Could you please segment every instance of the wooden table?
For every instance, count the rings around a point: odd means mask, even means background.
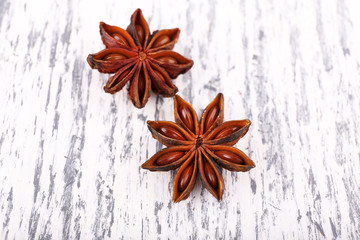
[[[294,1],[253,1],[249,0],[229,1],[120,1],[0,0],[0,239],[360,239],[360,28],[359,1],[344,0]],[[114,95],[104,93],[103,86],[109,76],[90,69],[86,61],[87,54],[103,50],[98,28],[100,20],[126,28],[131,14],[137,7],[141,7],[152,30],[179,27],[182,31],[174,50],[194,60],[194,67],[175,81],[181,96],[192,104],[199,114],[218,92],[223,92],[225,100],[225,120],[250,119],[252,124],[249,132],[236,146],[248,154],[258,166],[247,173],[223,171],[225,193],[220,203],[198,182],[188,199],[176,204],[172,203],[172,182],[175,172],[149,172],[140,168],[141,164],[163,147],[152,138],[146,126],[146,120],[173,120],[173,100],[152,95],[144,109],[135,109],[127,97],[126,89]]]

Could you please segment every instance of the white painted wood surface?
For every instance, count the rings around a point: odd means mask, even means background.
[[[360,13],[360,2],[351,0],[287,1],[236,0],[230,1],[213,0],[203,1],[96,1],[0,0],[0,239],[360,239]],[[125,89],[113,96],[105,93],[102,88],[109,76],[90,69],[86,61],[87,55],[104,49],[97,25],[102,21],[125,28],[133,11],[141,7],[151,30],[178,27],[182,30],[174,50],[194,60],[194,67],[175,81],[181,96],[192,103],[199,114],[218,92],[223,92],[225,99],[225,120],[250,118],[253,123],[249,132],[236,146],[248,154],[258,166],[248,173],[232,173],[224,170],[225,191],[223,199],[219,204],[198,182],[188,200],[174,205],[171,201],[173,172],[155,173],[142,170],[140,165],[162,147],[150,134],[145,124],[146,120],[173,120],[172,99],[152,96],[144,109],[135,109],[129,100]]]

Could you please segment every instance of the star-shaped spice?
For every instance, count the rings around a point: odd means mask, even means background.
[[[203,113],[199,122],[195,111],[190,104],[177,95],[174,98],[174,107],[175,123],[167,121],[147,121],[148,127],[151,132],[153,137],[168,147],[158,152],[142,165],[142,167],[151,171],[167,171],[180,167],[175,176],[173,184],[173,201],[178,202],[187,198],[194,187],[199,172],[202,183],[206,189],[220,201],[222,197],[224,189],[224,184],[221,172],[221,167],[231,171],[241,171],[245,172],[255,167],[254,162],[244,153],[238,149],[233,147],[247,132],[251,123],[248,119],[223,122],[223,95],[220,93],[206,108]]]
[[[90,54],[87,59],[91,68],[96,69],[102,73],[115,73],[107,82],[104,88],[105,92],[113,94],[121,90],[127,82],[130,82],[128,97],[136,107],[140,108],[144,107],[150,96],[150,90],[165,97],[170,97],[175,95],[178,90],[171,80],[175,78],[180,74],[187,72],[193,66],[193,61],[171,50],[174,46],[179,36],[180,32],[179,28],[155,31],[151,34],[147,23],[142,14],[141,10],[137,9],[131,17],[131,22],[127,30],[114,26],[107,25],[103,22],[100,23],[100,32],[102,40],[106,47],[106,49],[94,54]]]

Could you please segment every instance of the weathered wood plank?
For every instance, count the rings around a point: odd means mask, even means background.
[[[310,1],[206,1],[141,1],[137,3],[118,1],[52,1],[38,0],[29,2],[0,0],[0,77],[1,81],[0,110],[0,239],[11,239],[167,239],[359,239],[360,233],[360,145],[359,141],[360,111],[360,18],[358,12],[360,3],[348,0]],[[105,94],[102,88],[108,77],[90,69],[86,62],[86,55],[103,49],[98,30],[98,22],[103,21],[126,28],[130,15],[138,7],[142,8],[152,30],[179,27],[181,34],[175,50],[194,60],[194,67],[175,81],[181,96],[192,103],[199,114],[218,92],[223,92],[225,97],[225,120],[249,118],[253,122],[250,131],[236,146],[248,154],[258,166],[248,173],[232,173],[224,170],[225,191],[223,201],[218,203],[200,184],[196,185],[188,200],[174,205],[171,201],[173,172],[155,173],[142,170],[139,166],[162,147],[149,133],[145,124],[147,120],[173,120],[172,100],[153,95],[144,109],[134,109],[124,90],[114,95]]]

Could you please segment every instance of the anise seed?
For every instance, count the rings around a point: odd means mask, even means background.
[[[215,105],[215,106],[212,107],[209,111],[206,117],[205,125],[204,128],[205,126],[204,132],[205,132],[209,129],[216,119],[218,115],[219,111],[219,107]]]
[[[210,184],[214,189],[216,189],[218,185],[218,181],[216,177],[216,175],[213,169],[209,163],[208,162],[204,162],[204,170],[206,178]]]
[[[114,61],[119,60],[126,59],[126,57],[124,55],[116,53],[110,53],[106,55],[101,59],[104,61]]]
[[[159,166],[167,165],[168,164],[174,162],[179,159],[185,155],[185,152],[170,152],[161,156],[156,160],[156,164]]]
[[[179,179],[178,186],[178,190],[181,192],[183,192],[186,188],[188,185],[191,179],[192,173],[194,168],[194,164],[190,164],[190,165],[186,167],[184,171],[182,173]]]
[[[138,80],[138,87],[139,99],[142,100],[145,93],[145,79],[140,73]]]
[[[234,153],[229,151],[222,150],[220,151],[215,151],[214,154],[223,159],[236,164],[242,165],[244,164],[244,160],[239,156],[235,154]]]
[[[161,126],[158,130],[159,132],[167,137],[179,140],[185,140],[185,139],[182,135],[181,133],[180,133],[175,129],[171,127],[167,126]]]
[[[163,56],[165,57],[161,57],[157,59],[159,61],[163,63],[167,63],[174,64],[178,63],[176,59],[174,57],[168,56]]]
[[[122,35],[117,33],[113,33],[112,35],[111,33],[111,36],[121,43],[128,46],[129,45],[127,41]]]
[[[186,125],[193,133],[194,129],[193,117],[190,111],[186,106],[182,105],[180,105],[179,110],[179,114],[185,125]]]
[[[239,130],[240,128],[241,127],[233,126],[231,127],[229,127],[224,129],[218,133],[214,139],[217,139],[222,138],[228,136],[233,133]]]
[[[154,41],[153,46],[154,48],[159,47],[166,44],[171,40],[169,36],[165,35],[163,35],[161,36],[155,40],[155,43]]]
[[[155,70],[153,70],[158,77],[159,77],[162,82],[165,82],[165,80],[163,76],[159,71]]]
[[[135,25],[137,36],[138,36],[138,40],[139,40],[141,44],[143,44],[144,38],[145,33],[143,32],[145,32],[142,26],[138,24]]]
[[[109,85],[109,89],[114,86],[123,79],[130,73],[130,69],[128,69],[126,70],[118,76],[115,80],[111,85],[110,87]]]

